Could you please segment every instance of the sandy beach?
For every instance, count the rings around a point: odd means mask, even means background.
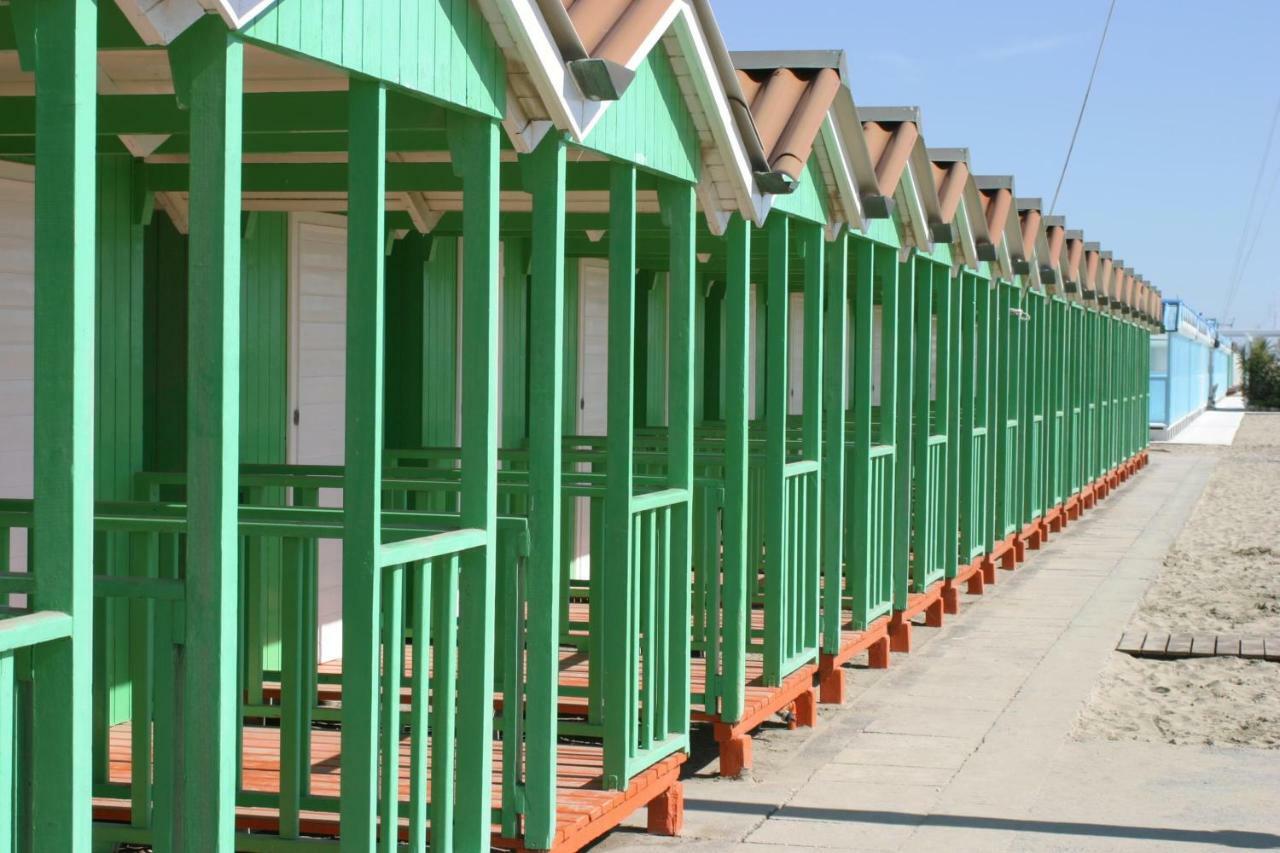
[[[1131,620],[1128,630],[1179,633],[1214,633],[1280,637],[1280,415],[1254,414],[1246,416],[1231,447],[1166,446],[1153,451],[1204,455],[1206,464],[1218,464],[1190,519],[1166,555],[1163,568]],[[1280,748],[1280,663],[1230,658],[1171,660],[1136,659],[1118,652],[1113,655],[1075,724],[1075,738]]]

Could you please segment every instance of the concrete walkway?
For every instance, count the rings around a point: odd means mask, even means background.
[[[917,629],[918,648],[911,656],[895,656],[890,670],[850,669],[852,699],[844,708],[824,710],[818,728],[807,731],[768,730],[757,739],[755,772],[751,779],[716,779],[714,750],[693,757],[694,776],[685,782],[685,833],[681,839],[661,839],[622,829],[596,848],[613,851],[677,846],[688,851],[851,850],[1167,850],[1280,848],[1280,755],[1271,751],[1072,740],[1072,725],[1126,623],[1211,474],[1214,459],[1188,448],[1177,453],[1153,452],[1151,466],[1013,573],[1001,572],[999,584],[982,598],[963,596],[961,612],[938,631]]]
[[[1225,398],[1217,403],[1214,408],[1203,411],[1189,424],[1170,440],[1162,443],[1173,444],[1208,445],[1228,446],[1232,444],[1236,433],[1244,418],[1245,408],[1243,397],[1237,394]]]

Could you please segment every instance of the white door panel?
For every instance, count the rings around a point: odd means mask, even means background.
[[[594,259],[582,259],[580,263],[579,281],[578,396],[577,431],[581,435],[603,435],[607,434],[608,372],[609,269],[606,262]],[[575,536],[571,577],[580,580],[590,576],[590,499],[578,497],[575,501]],[[580,465],[580,470],[588,470],[590,466]]]
[[[0,497],[31,498],[33,488],[34,332],[34,170],[6,167],[6,177],[0,178]],[[24,528],[12,531],[9,554],[11,571],[26,570],[27,539]],[[14,596],[8,600],[15,606],[25,606],[25,596]],[[6,597],[0,594],[0,605],[6,604]]]
[[[788,375],[789,379],[788,408],[788,415],[799,415],[803,413],[804,401],[804,318],[804,293],[789,293],[788,316]]]
[[[289,429],[289,462],[304,465],[343,465],[345,450],[346,224],[344,217],[314,214],[294,214],[291,220],[290,367],[290,408],[295,414]],[[319,545],[318,576],[317,640],[319,660],[331,660],[341,655],[341,540],[326,539]],[[341,507],[341,493],[337,490],[321,490],[319,500],[322,507]]]

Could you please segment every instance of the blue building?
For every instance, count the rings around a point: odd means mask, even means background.
[[[1219,340],[1217,322],[1207,318],[1180,300],[1163,300],[1164,333],[1151,336],[1151,359],[1149,420],[1153,438],[1158,440],[1170,438],[1193,420],[1198,414],[1236,389],[1240,381],[1239,357],[1226,343]]]

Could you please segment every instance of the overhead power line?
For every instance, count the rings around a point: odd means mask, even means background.
[[[1087,85],[1068,148],[1050,207],[1050,216],[1054,213],[1078,136],[1099,65],[1117,0],[1111,0],[1110,4]]]
[[[1262,157],[1252,187],[1252,191],[1231,271],[1228,281],[1227,294],[1221,316],[1225,319],[1229,317],[1233,302],[1246,269],[1276,186],[1276,177],[1271,182],[1261,216],[1255,218],[1259,195],[1274,146],[1277,127],[1280,122],[1280,100],[1278,98],[1267,133]],[[1280,169],[1276,174],[1280,177]]]

